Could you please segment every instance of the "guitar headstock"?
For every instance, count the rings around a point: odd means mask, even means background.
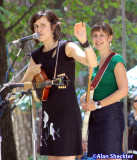
[[[61,89],[66,89],[69,84],[70,80],[69,82],[68,76],[64,73],[57,75],[57,78],[59,82],[58,84],[58,88]]]

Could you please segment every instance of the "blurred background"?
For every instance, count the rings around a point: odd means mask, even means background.
[[[120,0],[58,0],[1,0],[0,3],[0,84],[2,89],[4,83],[11,82],[13,83],[18,82],[21,80],[30,59],[30,54],[32,50],[38,46],[35,47],[35,43],[33,40],[27,41],[23,49],[18,57],[16,57],[21,47],[21,42],[13,45],[9,45],[12,41],[28,36],[32,34],[30,28],[30,20],[33,14],[40,10],[45,9],[51,9],[61,18],[62,28],[62,34],[60,38],[70,40],[75,42],[78,40],[74,37],[73,32],[74,24],[81,21],[86,23],[88,39],[91,44],[90,31],[91,26],[98,22],[102,22],[103,21],[110,24],[114,31],[114,37],[111,48],[116,52],[122,55],[122,1]],[[10,107],[11,107],[18,102],[16,101],[12,104],[5,108],[1,107],[0,110],[0,122],[2,133],[2,148],[3,160],[29,160],[33,159],[32,132],[32,107],[31,96],[27,95],[18,103],[16,108],[10,114]],[[137,93],[137,0],[125,0],[125,11],[126,19],[125,17],[126,27],[126,55],[127,73],[129,84],[129,93],[127,99],[127,108],[129,113],[132,110],[131,105],[131,100],[133,96]],[[79,101],[80,96],[86,91],[88,79],[88,68],[79,63],[76,63],[76,90],[77,96]],[[39,135],[38,131],[39,119],[41,109],[40,108],[41,104],[36,102],[36,125],[37,145],[38,143]],[[4,90],[4,94],[0,95],[1,102],[6,96],[9,91]],[[22,94],[20,90],[16,90],[18,98]],[[47,157],[43,158],[38,155],[38,160],[47,159]],[[12,68],[11,66],[16,58],[16,60]],[[98,53],[95,49],[95,51],[98,56]]]

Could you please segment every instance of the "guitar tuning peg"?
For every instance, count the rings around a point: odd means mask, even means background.
[[[58,89],[60,89],[60,86],[58,86]]]

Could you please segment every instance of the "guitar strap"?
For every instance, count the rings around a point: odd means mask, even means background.
[[[58,62],[58,58],[59,52],[60,42],[58,40],[58,44],[56,50],[56,60],[54,72],[54,76],[53,79],[57,78],[56,77],[57,67]]]
[[[103,76],[103,75],[105,72],[107,68],[110,61],[114,55],[116,55],[115,51],[114,53],[113,51],[107,58],[101,67],[96,75],[91,83],[90,88],[90,90],[94,90],[98,85],[100,81]]]

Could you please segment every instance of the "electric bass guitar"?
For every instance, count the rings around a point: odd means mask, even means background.
[[[56,78],[52,80],[50,80],[44,71],[45,70],[41,70],[41,72],[37,75],[34,77],[32,84],[33,84],[33,88],[32,93],[33,97],[36,102],[45,101],[48,99],[49,92],[52,85],[54,85],[58,87],[58,89],[66,89],[66,88],[69,84],[69,80],[66,74],[65,73],[57,75],[57,78]]]

